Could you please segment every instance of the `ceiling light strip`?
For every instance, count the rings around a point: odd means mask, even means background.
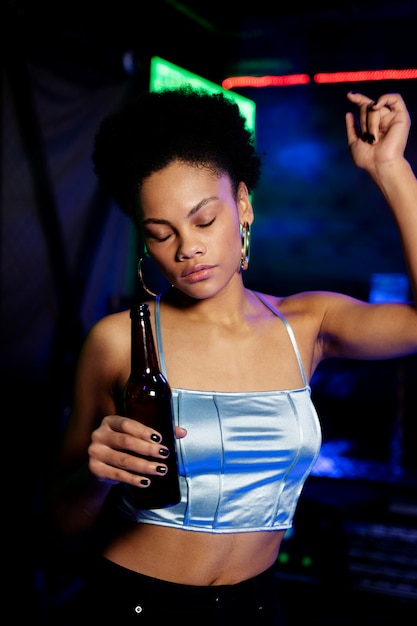
[[[313,80],[317,84],[368,81],[395,80],[417,79],[417,69],[388,69],[386,70],[373,70],[342,72],[328,73],[318,73],[314,75]],[[235,88],[248,87],[262,88],[266,87],[289,86],[311,83],[311,78],[306,74],[291,74],[289,75],[241,76],[229,77],[223,80],[222,87],[227,90]]]

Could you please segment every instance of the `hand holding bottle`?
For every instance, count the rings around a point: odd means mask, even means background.
[[[135,507],[148,509],[159,508],[176,504],[180,501],[180,493],[173,418],[171,389],[159,366],[150,320],[149,306],[145,303],[131,306],[131,372],[125,387],[123,396],[126,416],[137,420],[156,431],[150,435],[151,441],[161,444],[158,452],[165,460],[165,464],[156,465],[156,476],[141,479],[141,483],[146,489],[138,490],[133,487],[129,488],[128,498]],[[148,461],[153,458],[145,454]]]
[[[156,440],[156,436],[160,436],[159,432],[142,424],[134,419],[117,415],[108,415],[102,420],[101,424],[92,434],[92,442],[89,448],[89,464],[91,472],[102,481],[115,484],[120,482],[143,488],[148,484],[148,479],[163,474],[157,471],[159,466],[166,467],[166,454],[160,451],[167,448]],[[186,429],[175,427],[175,438],[181,438],[186,435]]]

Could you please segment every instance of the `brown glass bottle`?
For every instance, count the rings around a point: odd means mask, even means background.
[[[160,476],[156,475],[148,476],[151,481],[150,485],[144,488],[134,487],[127,487],[129,498],[134,506],[144,509],[161,508],[178,503],[180,499],[180,494],[174,432],[172,408],[172,396],[170,386],[160,370],[150,320],[149,307],[145,302],[137,305],[133,305],[130,310],[131,324],[131,372],[124,390],[124,405],[125,415],[137,420],[159,432],[162,437],[161,443],[170,450],[169,457],[159,460],[168,466],[167,473]],[[159,461],[155,457],[148,460]]]

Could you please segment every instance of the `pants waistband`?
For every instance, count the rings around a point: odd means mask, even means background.
[[[171,595],[178,602],[183,595],[188,601],[192,598],[197,602],[219,598],[225,600],[243,596],[250,595],[260,589],[265,590],[270,585],[276,585],[275,567],[272,566],[258,575],[234,584],[222,585],[209,585],[205,586],[182,584],[151,577],[125,568],[101,556],[98,566],[102,576],[117,577],[124,588],[142,588],[146,587],[150,594],[154,591],[168,599]]]

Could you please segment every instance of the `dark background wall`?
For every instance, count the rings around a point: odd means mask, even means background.
[[[32,556],[36,575],[43,555],[37,552],[38,527],[42,525],[43,491],[51,460],[59,442],[70,402],[72,371],[81,343],[95,319],[127,303],[137,291],[135,268],[140,248],[130,222],[97,187],[90,160],[94,134],[103,115],[139,91],[148,88],[150,58],[155,54],[219,84],[226,76],[329,72],[347,70],[417,68],[417,7],[415,2],[345,2],[336,8],[329,2],[273,7],[263,0],[250,7],[217,1],[90,2],[8,1],[2,3],[1,313],[2,379],[10,401],[5,440],[19,443],[18,479],[26,484],[26,498],[12,485],[13,518],[25,518],[33,530],[21,540],[26,558]],[[417,81],[405,80],[256,89],[243,87],[239,92],[257,103],[256,133],[258,148],[264,155],[263,177],[253,199],[256,216],[252,234],[251,264],[245,278],[249,287],[281,294],[307,289],[329,289],[368,299],[373,273],[401,274],[405,272],[398,235],[382,198],[365,175],[353,167],[347,150],[344,121],[348,90],[362,91],[373,97],[392,90],[402,92],[414,121],[406,154],[417,172]],[[392,525],[391,513],[402,507],[401,528],[415,525],[416,448],[416,359],[412,357],[384,363],[324,363],[313,380],[313,390],[323,425],[324,447],[306,493],[307,519],[318,503],[334,521],[363,520],[363,501],[375,503],[372,513],[376,521]],[[390,577],[387,584],[396,599],[417,598],[417,582],[411,579],[412,592],[398,593]],[[29,587],[33,587],[33,570],[29,568]],[[301,574],[293,564],[291,574]]]

